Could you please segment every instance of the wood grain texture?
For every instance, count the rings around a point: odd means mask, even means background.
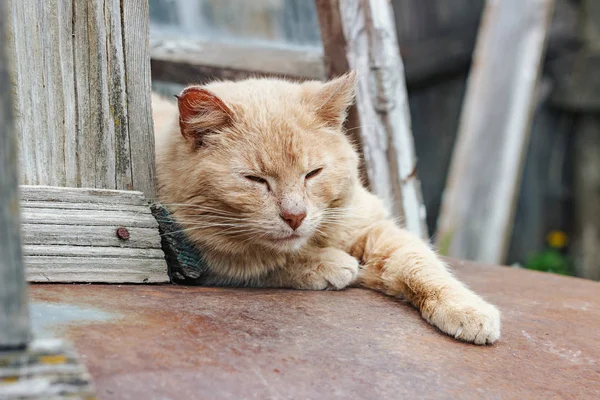
[[[168,282],[166,262],[161,247],[158,223],[149,209],[149,203],[142,192],[34,186],[22,186],[21,191],[24,253],[28,280],[34,282],[106,282],[117,283]],[[119,238],[116,230],[122,227],[126,228],[129,235],[127,239]]]
[[[121,20],[123,27],[123,39],[125,55],[126,77],[126,90],[128,113],[128,127],[130,140],[133,188],[142,191],[150,201],[155,198],[155,150],[151,102],[151,81],[149,39],[149,12],[147,0],[130,0],[121,2]]]
[[[20,138],[21,183],[31,185],[70,186],[143,191],[150,198],[154,197],[154,146],[149,102],[150,94],[150,67],[148,49],[147,2],[142,0],[121,1],[117,0],[64,0],[36,1],[11,1],[11,49],[18,65],[14,75],[18,129]]]
[[[450,256],[500,264],[504,262],[509,241],[524,158],[527,147],[532,113],[536,103],[535,91],[544,50],[549,23],[552,12],[553,0],[539,0],[524,2],[517,0],[489,0],[485,8],[471,71],[456,144],[443,198],[436,239],[442,253]]]
[[[388,1],[378,0],[360,1],[316,0],[317,10],[320,16],[320,23],[329,75],[340,74],[352,68],[358,75],[356,105],[361,125],[353,128],[360,131],[365,168],[371,190],[383,200],[394,216],[402,218],[407,229],[427,239],[426,213],[422,200],[420,183],[416,171],[416,163],[402,59],[399,52],[392,8]]]
[[[77,188],[69,188],[41,186],[20,185],[20,197],[23,202],[36,201],[52,202],[61,203],[65,202],[70,203],[90,203],[93,205],[99,205],[106,204],[116,206],[123,205],[144,206],[148,206],[149,202],[141,192],[133,191],[122,191],[103,189]]]
[[[36,224],[23,224],[22,228],[22,232],[24,246],[33,245],[60,245],[77,246],[100,247],[120,247],[144,249],[156,249],[160,248],[160,238],[157,230],[148,228],[127,228],[127,221],[123,221],[124,223],[118,225],[104,226],[93,225],[91,226],[82,225]],[[116,234],[116,230],[121,226],[125,226],[130,234],[130,239],[126,241],[119,239]]]
[[[25,256],[27,278],[28,282],[59,282],[63,283],[80,282],[109,283],[156,283],[167,282],[166,275],[166,268],[158,259],[138,258],[121,258],[113,257],[107,258],[86,256],[82,257],[44,256]]]
[[[13,116],[13,102],[12,97],[13,89],[11,82],[12,61],[10,57],[10,51],[7,45],[8,39],[10,10],[6,2],[0,2],[0,9],[0,350],[5,349],[17,348],[26,345],[30,338],[27,297],[22,256],[19,214],[17,159],[17,143],[16,132]]]
[[[253,45],[242,45],[234,43],[213,43],[205,41],[185,39],[169,39],[153,38],[150,43],[151,56],[153,61],[165,61],[175,64],[197,65],[216,70],[223,69],[238,71],[247,75],[258,74],[272,75],[308,79],[324,79],[325,71],[323,64],[323,53],[317,48],[306,48],[300,49],[273,47]],[[171,81],[187,84],[196,83],[199,78],[188,75]],[[158,79],[167,80],[163,77],[157,77]]]

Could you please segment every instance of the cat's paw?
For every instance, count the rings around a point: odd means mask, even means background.
[[[433,325],[437,327],[442,331],[450,335],[459,340],[480,345],[491,344],[500,338],[500,313],[498,309],[473,293],[468,292],[466,293],[455,293],[446,296],[442,296],[427,307],[428,311],[424,311],[424,317]]]
[[[343,251],[336,249],[323,249],[325,250],[319,259],[306,271],[299,277],[296,287],[299,289],[316,290],[339,290],[348,286],[356,280],[358,273],[359,265],[358,260]]]

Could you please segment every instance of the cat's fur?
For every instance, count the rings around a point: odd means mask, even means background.
[[[381,201],[361,186],[358,173],[359,156],[342,131],[342,123],[354,95],[355,73],[350,73],[327,83],[316,82],[296,83],[275,79],[252,79],[236,82],[215,82],[207,85],[187,87],[178,97],[178,106],[154,97],[154,108],[167,109],[168,121],[155,112],[158,188],[160,201],[168,206],[189,237],[201,250],[212,270],[206,284],[296,288],[316,290],[342,289],[350,285],[357,285],[406,299],[418,308],[424,318],[444,332],[464,341],[480,344],[492,343],[500,337],[500,312],[457,280],[426,242],[396,225],[389,217]]]

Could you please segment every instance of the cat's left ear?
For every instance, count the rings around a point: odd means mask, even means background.
[[[208,133],[216,130],[232,123],[233,119],[233,112],[218,96],[203,88],[195,86],[191,86],[183,90],[179,96],[177,96],[178,101],[180,130],[183,136],[188,140],[196,145],[201,145],[204,136]]]
[[[313,102],[317,107],[316,111],[320,118],[330,126],[337,129],[341,127],[346,117],[348,108],[353,104],[355,95],[356,71],[351,71],[322,85],[318,90],[314,98]]]

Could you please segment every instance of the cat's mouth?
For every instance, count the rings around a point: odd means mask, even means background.
[[[287,243],[292,242],[301,238],[303,238],[299,235],[295,233],[285,237],[270,237],[269,240],[276,243]]]

